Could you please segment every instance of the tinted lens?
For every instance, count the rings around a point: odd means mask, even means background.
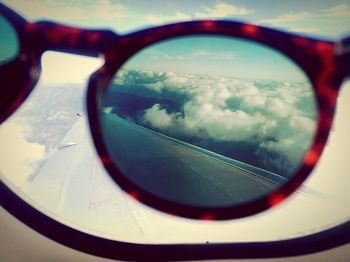
[[[19,49],[19,43],[16,31],[15,30],[11,24],[1,15],[0,16],[0,65],[4,64],[14,59],[18,55]]]
[[[226,206],[241,204],[266,195],[288,181],[299,168],[314,136],[317,113],[311,85],[303,72],[291,61],[277,51],[250,41],[218,36],[194,36],[188,37],[176,38],[153,45],[139,52],[123,65],[112,80],[105,93],[100,114],[104,143],[115,164],[126,178],[148,192],[162,198],[180,203],[203,207]]]

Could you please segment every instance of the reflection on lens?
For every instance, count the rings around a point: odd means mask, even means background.
[[[0,15],[0,65],[1,65],[8,62],[12,60],[18,55],[19,49],[19,45],[17,35],[15,30],[12,26],[4,17]]]
[[[151,46],[141,51],[134,56],[119,70],[106,91],[101,110],[101,122],[104,142],[115,164],[127,178],[148,192],[165,199],[175,201],[179,203],[205,207],[240,204],[264,196],[282,185],[298,170],[305,154],[313,140],[317,115],[315,103],[311,86],[303,72],[286,57],[271,49],[250,41],[218,36],[194,36],[171,39]]]

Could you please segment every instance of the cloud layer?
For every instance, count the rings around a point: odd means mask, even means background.
[[[1,125],[0,130],[0,151],[0,172],[16,186],[22,188],[26,185],[26,177],[33,172],[38,165],[38,161],[43,159],[45,150],[44,146],[34,142],[28,142],[25,138],[28,132],[29,126],[11,122],[6,122]]]
[[[312,141],[316,118],[311,88],[307,83],[300,83],[242,79],[227,77],[218,77],[212,76],[130,70],[119,73],[110,89],[110,96],[116,93],[120,93],[132,95],[128,104],[134,104],[134,108],[126,111],[121,103],[109,101],[108,106],[114,106],[116,112],[140,124],[152,129],[197,145],[227,156],[250,163],[280,174],[290,175],[299,165],[305,152]],[[142,103],[139,97],[143,97]]]

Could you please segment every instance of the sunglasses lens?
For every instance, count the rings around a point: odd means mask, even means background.
[[[0,16],[0,65],[7,63],[16,58],[19,52],[19,43],[16,31],[15,30],[11,24],[1,15]]]
[[[277,51],[263,45],[246,40],[217,36],[193,36],[175,38],[152,45],[140,51],[128,60],[114,76],[104,95],[100,112],[100,122],[105,146],[112,160],[126,179],[152,195],[181,204],[203,207],[219,207],[232,206],[245,203],[267,195],[287,182],[299,169],[314,137],[317,118],[316,104],[310,82],[302,70],[288,58]]]
[[[34,66],[33,67],[32,61],[23,56],[23,59],[18,59],[21,47],[20,46],[19,36],[13,24],[4,16],[0,15],[0,81],[1,85],[0,104],[0,124],[4,121],[18,108],[29,93],[35,82],[33,78]]]

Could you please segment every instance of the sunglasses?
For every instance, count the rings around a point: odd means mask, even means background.
[[[0,123],[6,120],[26,99],[38,81],[41,70],[40,60],[43,53],[50,50],[95,57],[103,57],[105,64],[90,76],[87,91],[87,110],[90,128],[98,155],[109,174],[120,187],[131,196],[143,203],[169,214],[197,219],[212,220],[232,219],[251,215],[274,206],[296,191],[309,175],[319,159],[327,140],[332,123],[339,90],[344,79],[350,75],[350,37],[335,42],[311,38],[244,23],[229,21],[193,21],[165,25],[122,35],[106,30],[89,30],[70,27],[50,22],[31,23],[0,3],[0,80],[1,84]]]

